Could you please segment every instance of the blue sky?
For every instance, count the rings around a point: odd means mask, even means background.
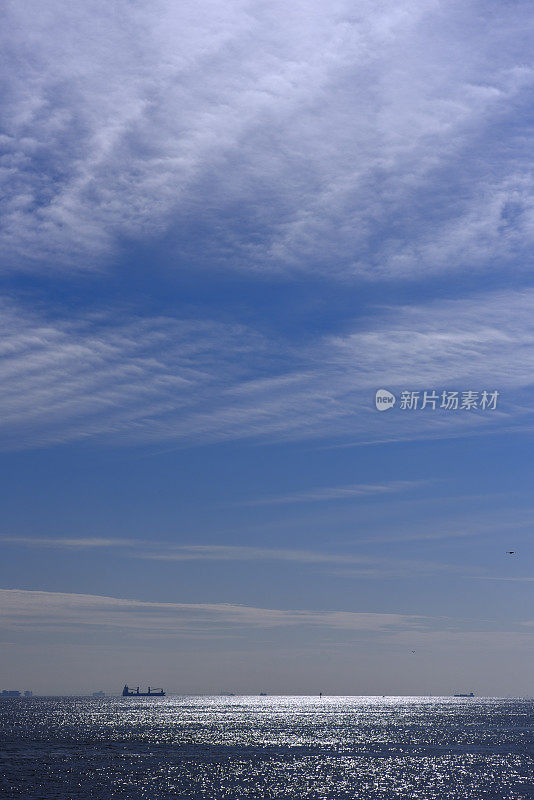
[[[1,467],[0,594],[4,656],[0,684],[44,692],[109,690],[144,682],[182,692],[439,693],[471,689],[481,694],[532,694],[532,479],[534,339],[534,188],[532,160],[533,14],[527,2],[349,2],[281,4],[118,0],[110,3],[7,2],[3,13],[2,204],[0,455]],[[429,409],[376,411],[375,391],[499,391],[496,409]]]

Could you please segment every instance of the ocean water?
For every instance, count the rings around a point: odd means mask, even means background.
[[[133,800],[166,800],[170,798],[224,800],[272,798],[378,800],[394,798],[426,800],[534,798],[534,700],[389,697],[193,697],[171,696],[163,698],[12,698],[0,700],[0,796],[30,800],[110,800],[114,798]]]

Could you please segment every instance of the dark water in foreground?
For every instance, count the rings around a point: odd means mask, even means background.
[[[325,698],[293,697],[169,697],[158,699],[17,698],[0,700],[0,796],[30,800],[74,800],[123,798],[138,800],[264,798],[382,800],[393,798],[495,800],[534,798],[534,701],[485,699],[338,697]]]

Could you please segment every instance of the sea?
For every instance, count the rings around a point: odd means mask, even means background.
[[[412,800],[515,800],[534,797],[534,699],[423,697],[169,696],[162,698],[64,698],[7,698],[0,700],[0,797],[30,800],[166,800],[170,798],[224,800],[291,799]]]

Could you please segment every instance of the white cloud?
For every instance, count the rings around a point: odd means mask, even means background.
[[[6,92],[1,170],[7,183],[2,244],[10,268],[81,269],[103,266],[125,238],[152,240],[166,230],[202,229],[176,238],[176,250],[197,263],[215,259],[230,269],[307,270],[378,277],[486,266],[495,259],[513,259],[532,246],[534,226],[526,93],[534,80],[528,36],[533,21],[527,3],[479,10],[477,2],[440,4],[433,0],[350,3],[257,3],[202,0],[194,5],[158,0],[149,4],[120,0],[111,5],[95,0],[76,5],[62,0],[7,0],[2,27]]]
[[[415,575],[439,573],[451,573],[464,574],[470,571],[468,567],[413,559],[384,558],[298,549],[206,544],[184,545],[173,544],[169,542],[114,538],[61,538],[0,536],[0,543],[12,546],[30,547],[35,549],[48,548],[71,550],[107,548],[126,551],[128,555],[137,559],[173,563],[197,561],[234,562],[288,562],[317,567],[331,574],[346,578],[363,577],[409,577]]]
[[[0,544],[16,545],[21,546],[51,548],[79,549],[90,548],[126,548],[139,546],[139,541],[133,539],[93,537],[73,538],[63,537],[59,538],[41,537],[15,536],[0,536]]]
[[[392,481],[384,484],[359,484],[337,487],[321,487],[310,490],[279,496],[249,501],[243,505],[271,505],[316,502],[335,500],[351,499],[361,497],[369,497],[415,489],[427,484],[429,481]]]
[[[408,307],[377,309],[375,315],[342,335],[323,337],[298,345],[260,335],[248,327],[217,322],[167,317],[139,317],[125,310],[63,319],[48,319],[9,303],[2,304],[0,439],[4,448],[37,446],[89,437],[112,439],[116,443],[143,441],[188,444],[245,438],[265,441],[343,437],[344,442],[455,436],[532,425],[530,396],[534,372],[534,292],[530,289],[477,295],[463,300],[440,301]],[[397,392],[406,389],[498,390],[501,394],[497,411],[401,412],[397,408],[380,415],[374,410],[374,391],[382,386]],[[300,501],[324,500],[364,494],[370,487],[348,486],[303,493]],[[276,502],[299,502],[295,494]]]
[[[345,578],[364,577],[409,577],[415,575],[439,573],[455,573],[462,574],[467,571],[464,565],[460,566],[412,559],[386,558],[295,549],[265,548],[246,546],[212,545],[183,545],[167,546],[163,544],[153,543],[153,549],[135,553],[135,558],[167,562],[208,561],[265,561],[291,562],[327,568],[329,573]]]
[[[259,608],[244,605],[199,603],[195,604],[150,602],[93,595],[11,589],[1,589],[0,594],[0,605],[2,609],[1,626],[8,630],[38,630],[45,626],[76,626],[79,633],[83,626],[122,630],[136,635],[161,633],[172,636],[180,632],[195,632],[213,629],[240,629],[253,627],[266,628],[304,626],[359,631],[380,631],[400,627],[417,628],[425,623],[425,617],[401,614],[335,611],[283,610]]]
[[[238,381],[246,368],[239,361],[253,355],[255,369],[264,370],[271,359],[259,335],[238,325],[161,317],[144,319],[133,315],[121,322],[111,313],[55,322],[46,321],[11,304],[2,304],[0,378],[3,388],[0,404],[1,418],[0,423],[7,446],[70,440],[103,433],[114,434],[146,430],[190,406],[196,409],[219,392],[221,383]]]

